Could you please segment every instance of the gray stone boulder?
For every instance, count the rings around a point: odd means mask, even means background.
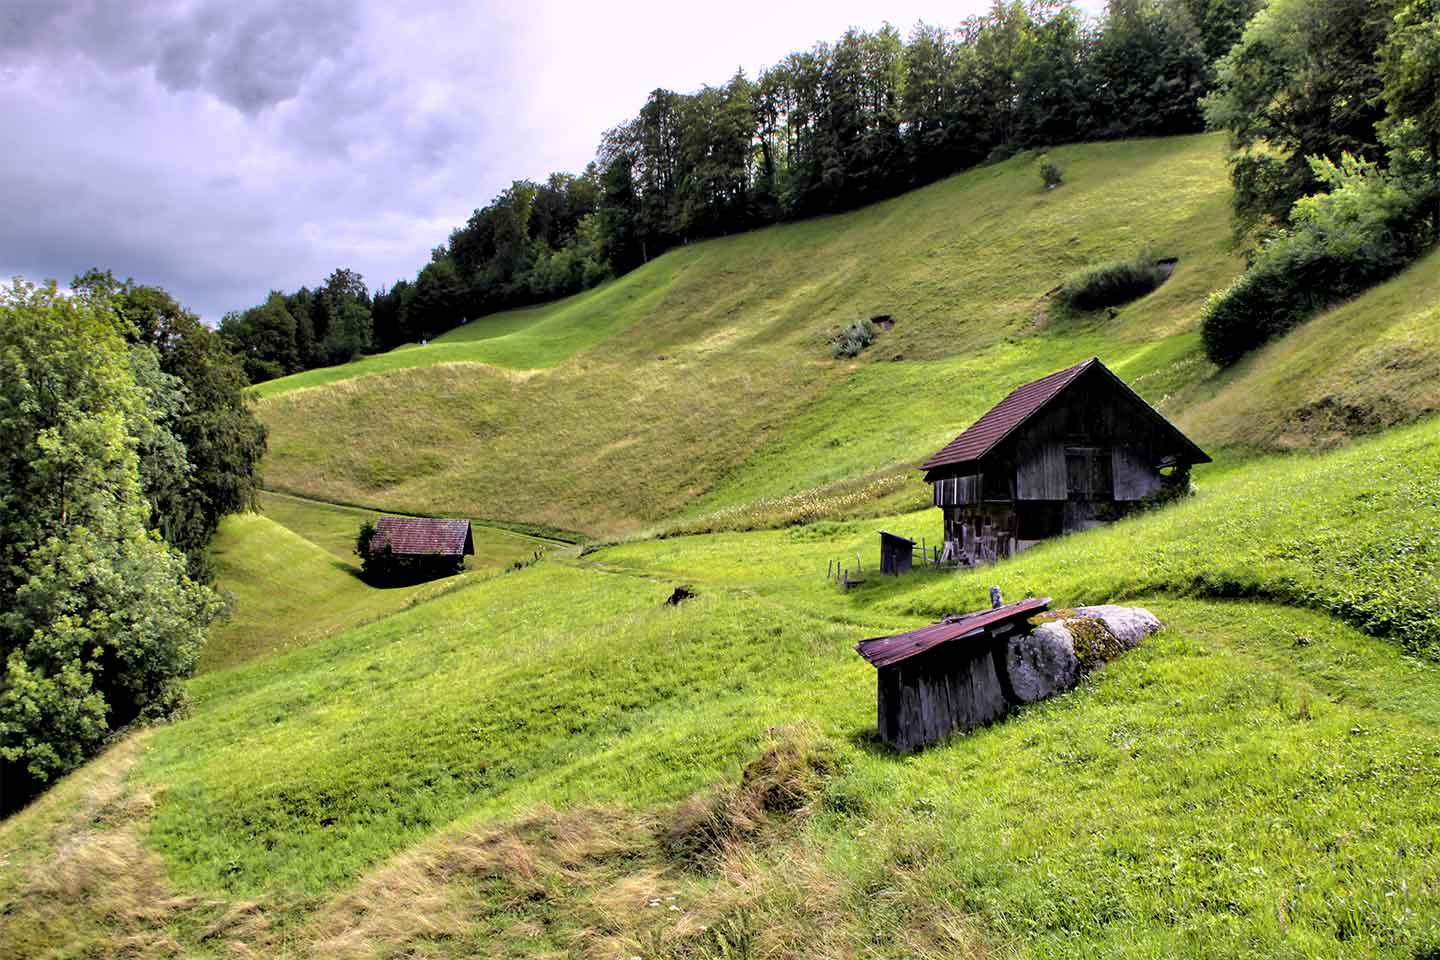
[[[1005,651],[1006,697],[1019,704],[1033,703],[1073,688],[1083,673],[1096,668],[1123,652],[1136,647],[1144,638],[1160,629],[1161,622],[1146,609],[1102,605],[1055,611],[1056,619],[1041,623],[1031,633],[1010,638]]]
[[[1080,617],[1099,620],[1110,634],[1127,650],[1136,648],[1143,639],[1161,628],[1161,622],[1148,610],[1114,605],[1100,605],[1075,608],[1074,613]]]
[[[1080,668],[1072,635],[1059,621],[1040,624],[1032,633],[1011,639],[1007,646],[1006,667],[1010,687],[1019,703],[1030,704],[1073,688],[1079,680]]]

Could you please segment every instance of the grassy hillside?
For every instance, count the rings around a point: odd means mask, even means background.
[[[1228,246],[1228,210],[1222,144],[1212,136],[1064,148],[1056,153],[1068,173],[1065,187],[1045,192],[1028,157],[965,174],[867,209],[684,247],[609,285],[537,310],[474,321],[453,336],[476,337],[492,322],[515,330],[505,336],[412,348],[349,368],[355,374],[384,363],[391,371],[299,390],[308,375],[268,385],[259,410],[272,432],[266,479],[275,488],[325,499],[529,521],[604,535],[630,531],[682,509],[724,506],[759,489],[772,496],[889,468],[922,456],[973,418],[1005,385],[1097,353],[1136,376],[1154,400],[1205,375],[1194,327],[1199,300],[1238,270]],[[1045,294],[1071,271],[1143,245],[1181,260],[1174,277],[1154,294],[1110,316],[1044,318]],[[842,324],[884,312],[897,322],[857,363],[831,360],[824,337]],[[456,363],[454,350],[494,350],[524,342],[491,363]],[[551,341],[585,345],[566,359],[538,348]]]
[[[1216,395],[1183,411],[1181,426],[1229,446],[1271,449],[1333,445],[1353,436],[1372,433],[1440,410],[1440,250],[1434,251],[1399,276],[1360,297],[1320,315],[1225,373]]]
[[[1203,297],[1235,275],[1220,141],[1200,137],[1058,149],[1067,184],[1045,193],[1028,158],[969,173],[862,211],[684,247],[611,284],[559,303],[475,321],[434,343],[264,385],[259,410],[272,431],[264,515],[228,519],[215,552],[221,582],[237,595],[237,618],[213,639],[188,718],[129,737],[0,827],[0,956],[704,958],[1440,957],[1440,420],[1428,418],[1440,372],[1435,255],[1381,288],[1324,314],[1226,372],[1203,361],[1195,327]],[[878,566],[878,528],[934,540],[941,524],[912,468],[1016,384],[1096,354],[1219,457],[1198,472],[1196,498],[1107,528],[1062,538],[980,572],[920,571],[841,593],[824,578],[829,561]],[[1067,605],[1113,601],[1148,605],[1167,628],[1064,695],[913,756],[896,757],[875,741],[874,671],[852,651],[855,641],[984,604],[989,585]],[[348,545],[364,511],[312,498],[630,536],[506,570],[546,544],[511,530],[480,526],[470,572],[424,588],[376,591],[356,579]],[[1050,311],[1045,295],[1067,272],[1139,247],[1181,258],[1170,282],[1114,314]],[[898,321],[857,361],[831,360],[824,337],[836,325],[881,312]],[[675,607],[664,601],[683,583],[697,596]]]
[[[105,925],[87,910],[120,910],[113,928],[139,941],[163,934],[185,952],[222,954],[236,945],[264,955],[765,956],[921,956],[1420,956],[1440,942],[1440,664],[1404,651],[1433,652],[1440,546],[1429,517],[1440,502],[1440,423],[1430,422],[1344,451],[1215,469],[1191,503],[1057,542],[981,573],[915,575],[841,594],[824,583],[824,560],[860,549],[872,564],[874,529],[934,530],[934,510],[880,520],[633,543],[476,582],[373,623],[195,681],[193,718],[155,731],[0,828],[6,945],[69,943]],[[1038,585],[1059,601],[1140,600],[1169,628],[1065,696],[913,758],[896,758],[873,743],[874,672],[851,651],[855,640],[968,605],[993,581],[1016,595]],[[95,871],[74,890],[57,880],[44,851],[65,839],[74,855],[143,836],[145,882],[165,894],[148,915],[122,906],[129,879]],[[97,817],[85,795],[111,763],[114,812]],[[662,602],[679,581],[700,595],[676,608]],[[1333,610],[1389,640],[1366,635],[1318,610]],[[1353,584],[1376,585],[1369,607],[1355,602]],[[1317,611],[1277,605],[1300,597]]]
[[[229,619],[215,627],[201,657],[201,670],[210,671],[260,656],[276,653],[369,621],[452,589],[476,575],[497,572],[553,547],[551,542],[488,526],[474,525],[476,556],[468,558],[464,575],[426,584],[378,589],[363,582],[353,548],[358,527],[375,513],[272,494],[261,495],[262,513],[227,516],[210,550],[218,584],[234,598]]]

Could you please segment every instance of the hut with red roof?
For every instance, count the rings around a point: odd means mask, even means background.
[[[471,522],[463,519],[381,516],[368,533],[362,530],[364,569],[377,580],[419,578],[457,573],[463,569],[465,556],[475,554]]]
[[[925,479],[932,484],[935,505],[943,510],[945,551],[951,560],[972,564],[1004,558],[1044,539],[1123,517],[1141,504],[1188,483],[1188,468],[1211,458],[1095,357],[1017,388],[924,464]]]

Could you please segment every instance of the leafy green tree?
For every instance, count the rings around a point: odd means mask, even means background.
[[[161,288],[117,281],[109,271],[91,270],[72,281],[72,290],[96,309],[112,309],[131,348],[132,371],[146,397],[150,423],[136,423],[130,431],[138,437],[143,491],[152,508],[151,524],[170,545],[186,552],[193,578],[209,580],[204,552],[224,515],[253,509],[259,484],[258,467],[266,446],[266,433],[244,392],[249,383],[239,362],[229,351],[218,335]]]
[[[223,317],[219,329],[220,335],[230,350],[241,359],[245,373],[252,383],[258,383],[305,369],[297,341],[297,323],[282,292],[272,291],[264,303],[241,312],[232,312]]]
[[[109,734],[137,720],[168,715],[184,705],[183,678],[192,672],[205,630],[221,606],[213,593],[186,577],[184,557],[146,529],[150,508],[143,495],[136,446],[144,441],[130,431],[144,420],[146,396],[136,382],[131,357],[114,310],[85,296],[62,296],[53,284],[40,288],[17,281],[0,295],[0,431],[7,439],[0,451],[0,749],[1,806],[10,811],[94,752]]]
[[[1231,161],[1238,229],[1243,233],[1266,221],[1282,223],[1297,199],[1315,191],[1318,185],[1309,163],[1310,156],[1337,160],[1344,152],[1371,161],[1382,155],[1375,124],[1384,117],[1379,56],[1395,14],[1396,0],[1273,0],[1249,22],[1240,41],[1217,63],[1217,87],[1202,103],[1210,126],[1227,131],[1234,151]]]
[[[1090,85],[1093,91],[1095,134],[1104,137],[1147,135],[1172,135],[1199,131],[1205,125],[1198,100],[1206,91],[1210,71],[1201,36],[1182,3],[1151,0],[1110,0],[1105,27],[1096,41],[1090,65]]]
[[[1421,192],[1430,196],[1432,205],[1432,229],[1440,234],[1440,0],[1406,0],[1395,14],[1393,27],[1380,56],[1386,117],[1381,126],[1399,173],[1414,181]]]
[[[465,289],[453,260],[445,255],[432,260],[419,274],[408,310],[409,323],[415,336],[423,339],[456,326],[460,321],[464,309]]]

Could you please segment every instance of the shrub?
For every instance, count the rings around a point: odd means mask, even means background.
[[[1291,227],[1268,240],[1253,259],[1249,270],[1229,287],[1210,296],[1202,316],[1202,340],[1210,361],[1226,366],[1269,339],[1287,332],[1317,311],[1353,295],[1393,275],[1415,258],[1429,241],[1422,200],[1373,165],[1346,154],[1338,165],[1322,158],[1311,161],[1317,177],[1332,187],[1331,192],[1304,197],[1293,207]]]
[[[1047,157],[1043,155],[1039,158],[1038,171],[1046,190],[1053,189],[1063,183],[1063,171],[1059,166]]]
[[[1147,294],[1164,282],[1169,273],[1147,253],[1143,251],[1132,258],[1103,264],[1073,275],[1064,282],[1056,295],[1059,301],[1077,310],[1094,310],[1127,303]]]
[[[832,356],[838,359],[856,356],[873,343],[878,333],[876,326],[867,319],[853,323],[831,336],[829,340]]]

